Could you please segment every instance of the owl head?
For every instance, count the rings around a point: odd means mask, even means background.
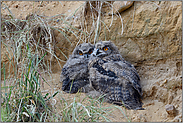
[[[110,41],[100,41],[96,43],[95,46],[94,50],[93,51],[92,56],[102,58],[109,55],[114,54],[119,54],[118,48],[115,46],[115,44]]]
[[[89,58],[92,53],[94,49],[94,45],[93,45],[90,43],[83,43],[79,45],[78,45],[74,50],[72,54],[72,57],[75,58],[83,58],[84,59]]]

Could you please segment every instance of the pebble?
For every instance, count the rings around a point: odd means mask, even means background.
[[[174,106],[175,105],[166,105],[165,107],[166,111],[169,115],[170,116],[174,116],[174,118],[176,114],[176,110]]]
[[[113,14],[121,13],[123,11],[127,9],[133,5],[134,1],[116,1],[113,3],[113,7],[114,9]],[[112,13],[111,11],[110,13],[107,14],[111,16],[112,14]]]
[[[15,5],[15,8],[18,8],[18,5]]]
[[[167,82],[166,78],[160,85],[160,87],[164,86]]]

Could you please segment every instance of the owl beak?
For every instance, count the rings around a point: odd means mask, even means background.
[[[94,52],[93,50],[92,56],[96,57],[99,52],[99,49],[94,49]]]
[[[88,54],[84,54],[84,58],[88,58]]]

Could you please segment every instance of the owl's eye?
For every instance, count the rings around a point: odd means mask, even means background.
[[[108,50],[108,47],[104,47],[103,50],[106,51]]]
[[[93,50],[91,48],[91,51],[90,49],[88,53],[91,54],[92,54]]]
[[[80,50],[78,53],[79,55],[83,55],[83,54]]]

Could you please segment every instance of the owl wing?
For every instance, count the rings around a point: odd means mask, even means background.
[[[76,59],[69,59],[67,63],[64,66],[61,73],[62,89],[64,91],[68,93],[77,93],[79,89],[80,89],[86,85],[89,84],[88,72],[87,63],[88,65],[87,61],[83,61]]]
[[[109,101],[108,99],[109,102],[121,105],[124,104],[127,108],[132,109],[142,109],[142,103],[140,99],[141,97],[141,88],[139,83],[140,79],[134,67],[129,63],[122,59],[112,59],[104,58],[106,59],[96,61],[93,65],[93,66],[90,70],[90,80],[94,89],[95,89],[106,95],[106,97],[108,97]]]
[[[125,61],[121,61],[122,60],[118,61],[111,61],[103,64],[102,66],[104,69],[104,70],[113,72],[113,74],[116,74],[114,75],[120,78],[123,78],[129,81],[129,82],[135,90],[137,90],[140,95],[142,95],[142,92],[141,87],[139,81],[140,83],[140,78],[136,70],[133,65],[132,65],[128,62],[124,60]]]
[[[111,92],[115,93],[114,94],[110,96],[113,101],[113,99],[115,100],[113,103],[119,104],[119,100],[122,100],[125,106],[129,108],[130,109],[142,109],[142,104],[141,100],[142,92],[140,84],[139,85],[140,80],[139,76],[137,73],[135,68],[127,62],[125,61],[115,61],[113,62],[105,63],[103,64],[103,68],[107,71],[115,74],[116,78],[115,80],[118,82],[119,82],[119,84],[118,86],[110,87]],[[117,97],[116,99],[114,98]]]

